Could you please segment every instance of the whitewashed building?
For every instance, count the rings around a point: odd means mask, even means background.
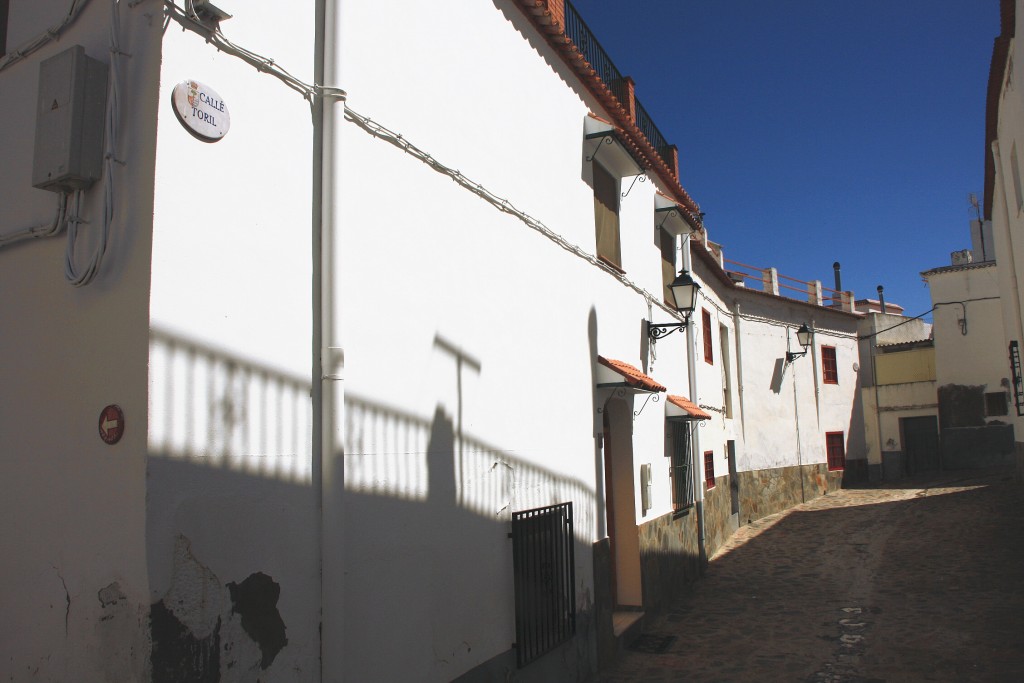
[[[1018,148],[1024,145],[1024,102],[1021,95],[1021,74],[1013,69],[1014,61],[1021,61],[1021,45],[1015,40],[1016,30],[1024,19],[1024,9],[1017,0],[1000,0],[1001,32],[994,44],[988,84],[985,129],[985,182],[982,225],[991,229],[998,266],[998,279],[1007,365],[1012,399],[1008,417],[1013,426],[1018,477],[1024,477],[1024,378],[1021,371],[1020,346],[1024,341],[1024,312],[1022,308],[1021,269],[1024,265],[1024,245],[1019,236],[1024,219],[1024,190],[1022,190]]]
[[[9,680],[183,681],[584,680],[614,652],[615,641],[684,585],[737,525],[829,491],[865,453],[856,407],[860,383],[851,293],[824,302],[820,283],[802,283],[796,298],[780,296],[777,273],[764,268],[758,287],[745,287],[701,225],[699,208],[680,185],[677,155],[569,3],[553,0],[462,1],[452,8],[393,0],[297,3],[64,0],[0,2],[0,85],[5,119],[0,177],[0,361],[4,562],[0,652]],[[683,268],[702,286],[689,326],[656,340],[650,325],[682,323],[665,289]]]

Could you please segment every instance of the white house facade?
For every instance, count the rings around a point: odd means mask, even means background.
[[[1024,220],[1024,193],[1021,182],[1018,146],[1024,145],[1024,102],[1021,98],[1021,75],[1013,69],[1014,61],[1021,61],[1021,47],[1015,38],[1019,25],[1024,19],[1021,4],[1015,0],[1000,0],[1001,33],[995,40],[989,76],[986,115],[985,185],[983,215],[984,223],[990,223],[995,245],[995,259],[998,264],[998,278],[1008,372],[1012,397],[1009,419],[1013,425],[1018,477],[1024,473],[1024,380],[1021,373],[1020,346],[1024,339],[1024,323],[1022,317],[1021,269],[1024,265],[1024,245],[1018,236]]]

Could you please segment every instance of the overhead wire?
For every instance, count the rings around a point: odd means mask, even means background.
[[[74,211],[68,221],[68,239],[65,254],[65,277],[70,284],[80,287],[90,283],[98,273],[107,249],[114,212],[115,201],[114,184],[114,163],[123,163],[115,157],[119,136],[120,98],[120,58],[127,55],[120,49],[120,0],[111,0],[110,27],[109,37],[110,69],[104,123],[105,143],[103,163],[103,186],[102,211],[93,249],[84,268],[77,264],[76,252],[79,236],[79,223],[87,223],[81,217],[82,191],[75,192]]]

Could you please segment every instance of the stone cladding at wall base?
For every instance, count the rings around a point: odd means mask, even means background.
[[[681,515],[670,513],[638,526],[641,564],[644,609],[656,611],[682,595],[690,584],[697,579],[701,572],[699,552],[696,509],[691,507]]]
[[[710,559],[735,531],[737,527],[731,516],[730,477],[725,475],[715,478],[715,486],[705,491],[704,504],[705,526],[705,541],[706,553]]]
[[[843,471],[828,471],[826,464],[817,464],[741,472],[738,472],[740,504],[739,518],[742,525],[842,488]]]
[[[738,524],[745,524],[842,488],[843,471],[829,471],[824,463],[738,473],[739,519],[734,518],[731,511],[730,479],[728,475],[716,478],[714,487],[706,489],[702,505],[705,527],[705,546],[708,557],[713,556],[735,532]],[[701,573],[696,506],[680,514],[670,513],[640,525],[639,532],[644,610],[656,612],[684,594]],[[606,559],[598,543],[595,547],[595,583],[600,586],[609,581]],[[598,620],[598,640],[601,641],[601,614],[612,609],[598,600],[595,609]],[[1021,460],[1024,463],[1024,444],[1019,444]]]

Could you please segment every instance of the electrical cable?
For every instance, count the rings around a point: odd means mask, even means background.
[[[120,48],[120,0],[111,0],[110,29],[110,71],[104,124],[105,132],[105,145],[103,165],[103,189],[102,212],[96,244],[86,266],[82,270],[77,266],[75,257],[79,224],[87,222],[81,219],[82,191],[75,192],[73,216],[68,220],[68,240],[65,255],[65,277],[72,286],[80,287],[90,283],[98,272],[107,248],[114,211],[114,194],[113,165],[120,162],[115,155],[119,133],[118,124],[120,113],[120,57],[125,55]]]
[[[879,330],[873,333],[857,337],[858,340],[867,340],[886,332],[890,331],[908,323],[921,318],[936,310],[938,307],[948,305],[961,305],[963,316],[958,322],[960,329],[962,335],[967,336],[967,330],[966,303],[998,299],[1001,297],[980,297],[959,301],[938,302],[926,311],[916,316],[912,317],[883,330]]]
[[[14,50],[0,57],[0,71],[1,71],[24,59],[52,41],[58,39],[66,28],[74,22],[85,7],[89,4],[90,0],[71,0],[69,8],[63,20],[31,39],[27,41]]]
[[[19,230],[5,234],[0,234],[0,248],[27,239],[49,237],[57,235],[64,230],[67,219],[67,212],[69,197],[68,193],[60,192],[57,198],[57,208],[54,218],[50,223]]]

